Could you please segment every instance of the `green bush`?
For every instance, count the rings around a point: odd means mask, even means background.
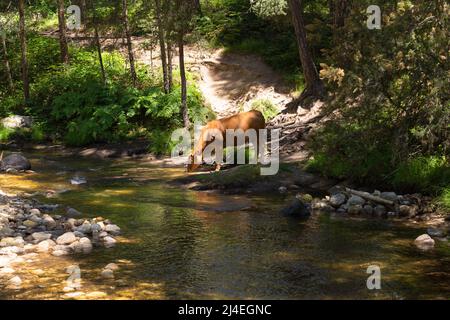
[[[393,185],[398,189],[415,190],[434,192],[439,191],[442,187],[450,185],[450,167],[447,159],[444,157],[431,156],[427,157],[421,156],[422,157],[413,158],[405,163],[401,164],[395,172],[392,181]]]
[[[13,134],[14,134],[15,130],[3,127],[4,126],[0,125],[0,142],[5,142],[9,140]]]
[[[448,188],[444,188],[442,193],[439,199],[439,201],[442,207],[446,208],[446,209],[450,210],[450,187],[446,187]]]
[[[391,18],[384,22],[382,32],[373,32],[360,22],[370,1],[353,2],[353,9],[344,26],[336,36],[336,46],[326,51],[328,64],[322,63],[321,76],[327,84],[330,95],[323,112],[330,119],[314,135],[309,145],[313,151],[315,158],[309,166],[330,175],[366,183],[387,184],[403,190],[435,192],[445,181],[449,181],[448,164],[450,110],[449,105],[450,82],[441,80],[447,78],[448,64],[444,53],[448,48],[448,15],[437,2],[402,2],[402,6],[397,6],[388,1],[382,1],[384,14]],[[436,57],[435,52],[441,53]]]
[[[272,119],[279,113],[278,109],[270,100],[266,99],[262,99],[258,100],[255,100],[252,104],[252,109],[255,110],[260,111],[263,115],[266,121],[268,121]]]

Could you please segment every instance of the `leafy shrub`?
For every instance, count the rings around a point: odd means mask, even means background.
[[[440,204],[445,208],[450,210],[450,187],[446,187],[448,188],[443,189],[443,191],[439,199]]]
[[[393,185],[399,188],[410,190],[432,191],[436,191],[445,186],[450,184],[450,167],[447,159],[443,157],[432,156],[428,157],[421,156],[421,157],[414,158],[400,165],[396,171],[392,179]]]
[[[255,110],[260,111],[263,115],[266,121],[268,121],[275,117],[279,112],[277,107],[269,100],[267,99],[263,99],[259,100],[255,100],[252,104],[252,109]]]
[[[8,141],[13,134],[14,134],[14,130],[12,129],[6,128],[1,125],[0,126],[0,142],[4,142]]]

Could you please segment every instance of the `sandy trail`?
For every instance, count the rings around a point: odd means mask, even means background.
[[[258,56],[228,53],[224,49],[208,50],[193,46],[187,46],[185,58],[187,69],[198,76],[198,85],[206,101],[216,113],[219,118],[224,117],[243,111],[250,110],[254,101],[263,99],[271,101],[280,111],[292,99],[290,95],[291,90],[280,76],[268,66]],[[151,53],[147,50],[137,50],[137,60],[147,65],[160,66],[160,56],[157,50]],[[172,64],[177,67],[179,57],[175,51]],[[138,38],[134,42],[139,43]]]

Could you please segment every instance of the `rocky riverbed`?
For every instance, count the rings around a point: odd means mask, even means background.
[[[353,217],[358,216],[369,218],[375,218],[394,219],[417,223],[421,223],[428,224],[427,233],[418,236],[413,242],[420,250],[430,250],[434,248],[435,244],[435,240],[448,242],[448,235],[450,232],[450,216],[444,213],[438,212],[437,207],[432,203],[431,198],[425,197],[419,194],[412,194],[398,195],[394,192],[383,192],[376,190],[372,193],[351,189],[347,187],[337,185],[329,189],[329,195],[322,198],[314,198],[308,194],[297,194],[293,201],[281,210],[282,215],[299,218],[307,218],[311,216],[312,211],[327,212],[337,215]],[[286,193],[287,189],[283,187],[279,187],[279,193]]]
[[[67,208],[65,214],[60,215],[53,212],[59,205],[45,205],[33,200],[23,198],[5,193],[0,190],[0,286],[9,289],[17,289],[21,287],[22,280],[16,273],[14,267],[21,264],[30,263],[38,259],[45,260],[49,254],[56,257],[66,256],[74,254],[92,254],[94,247],[112,248],[117,242],[117,237],[121,232],[120,228],[107,219],[100,217],[89,219],[82,218],[82,214],[73,208]],[[111,270],[105,272],[109,278],[112,274]]]

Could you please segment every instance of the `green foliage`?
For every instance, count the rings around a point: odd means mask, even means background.
[[[71,46],[71,59],[69,65],[60,65],[59,60],[59,48],[56,40],[37,36],[31,36],[29,58],[32,65],[30,72],[32,76],[31,99],[24,112],[35,118],[40,125],[32,130],[30,138],[34,140],[41,140],[47,135],[63,141],[69,145],[80,146],[98,142],[109,142],[147,134],[142,128],[148,127],[149,131],[156,130],[153,139],[155,143],[167,136],[169,131],[182,126],[180,111],[181,90],[177,85],[170,94],[163,93],[160,83],[160,76],[149,75],[148,68],[137,65],[139,88],[131,87],[129,73],[124,57],[117,52],[103,52],[103,58],[107,80],[107,84],[103,83],[98,62],[97,52]],[[210,110],[204,107],[202,95],[194,85],[188,87],[188,103],[191,120],[203,122],[212,116]],[[7,94],[2,102],[0,111],[5,115],[18,111],[22,112],[22,95],[19,91]],[[13,60],[15,65],[19,64],[20,58],[17,53]],[[11,137],[11,133],[2,130],[4,139]],[[162,152],[162,147],[154,147]]]
[[[450,187],[448,187],[444,189],[439,199],[439,201],[442,207],[446,208],[446,209],[450,210]]]
[[[262,99],[258,100],[255,100],[252,104],[252,109],[255,110],[260,111],[263,115],[266,121],[268,121],[275,117],[279,112],[278,109],[270,100],[266,99]]]
[[[336,47],[326,50],[328,62],[322,65],[321,76],[327,83],[331,95],[325,111],[331,119],[314,135],[310,145],[315,154],[312,167],[327,174],[367,182],[392,184],[401,189],[429,191],[437,181],[437,176],[448,172],[443,163],[448,157],[450,130],[450,114],[449,101],[450,83],[442,80],[448,78],[448,17],[442,5],[437,2],[401,1],[396,7],[389,1],[383,1],[383,16],[390,17],[383,20],[382,31],[370,30],[362,23],[369,1],[353,2],[353,9],[345,25],[336,36]]]
[[[431,156],[427,157],[419,156],[421,157],[413,158],[405,163],[401,164],[395,173],[392,180],[394,186],[398,188],[409,190],[418,190],[431,192],[440,190],[442,187],[450,185],[450,166],[447,159],[444,157]]]
[[[14,134],[14,130],[12,129],[6,128],[1,125],[0,126],[0,142],[4,142],[8,141],[13,134]]]

